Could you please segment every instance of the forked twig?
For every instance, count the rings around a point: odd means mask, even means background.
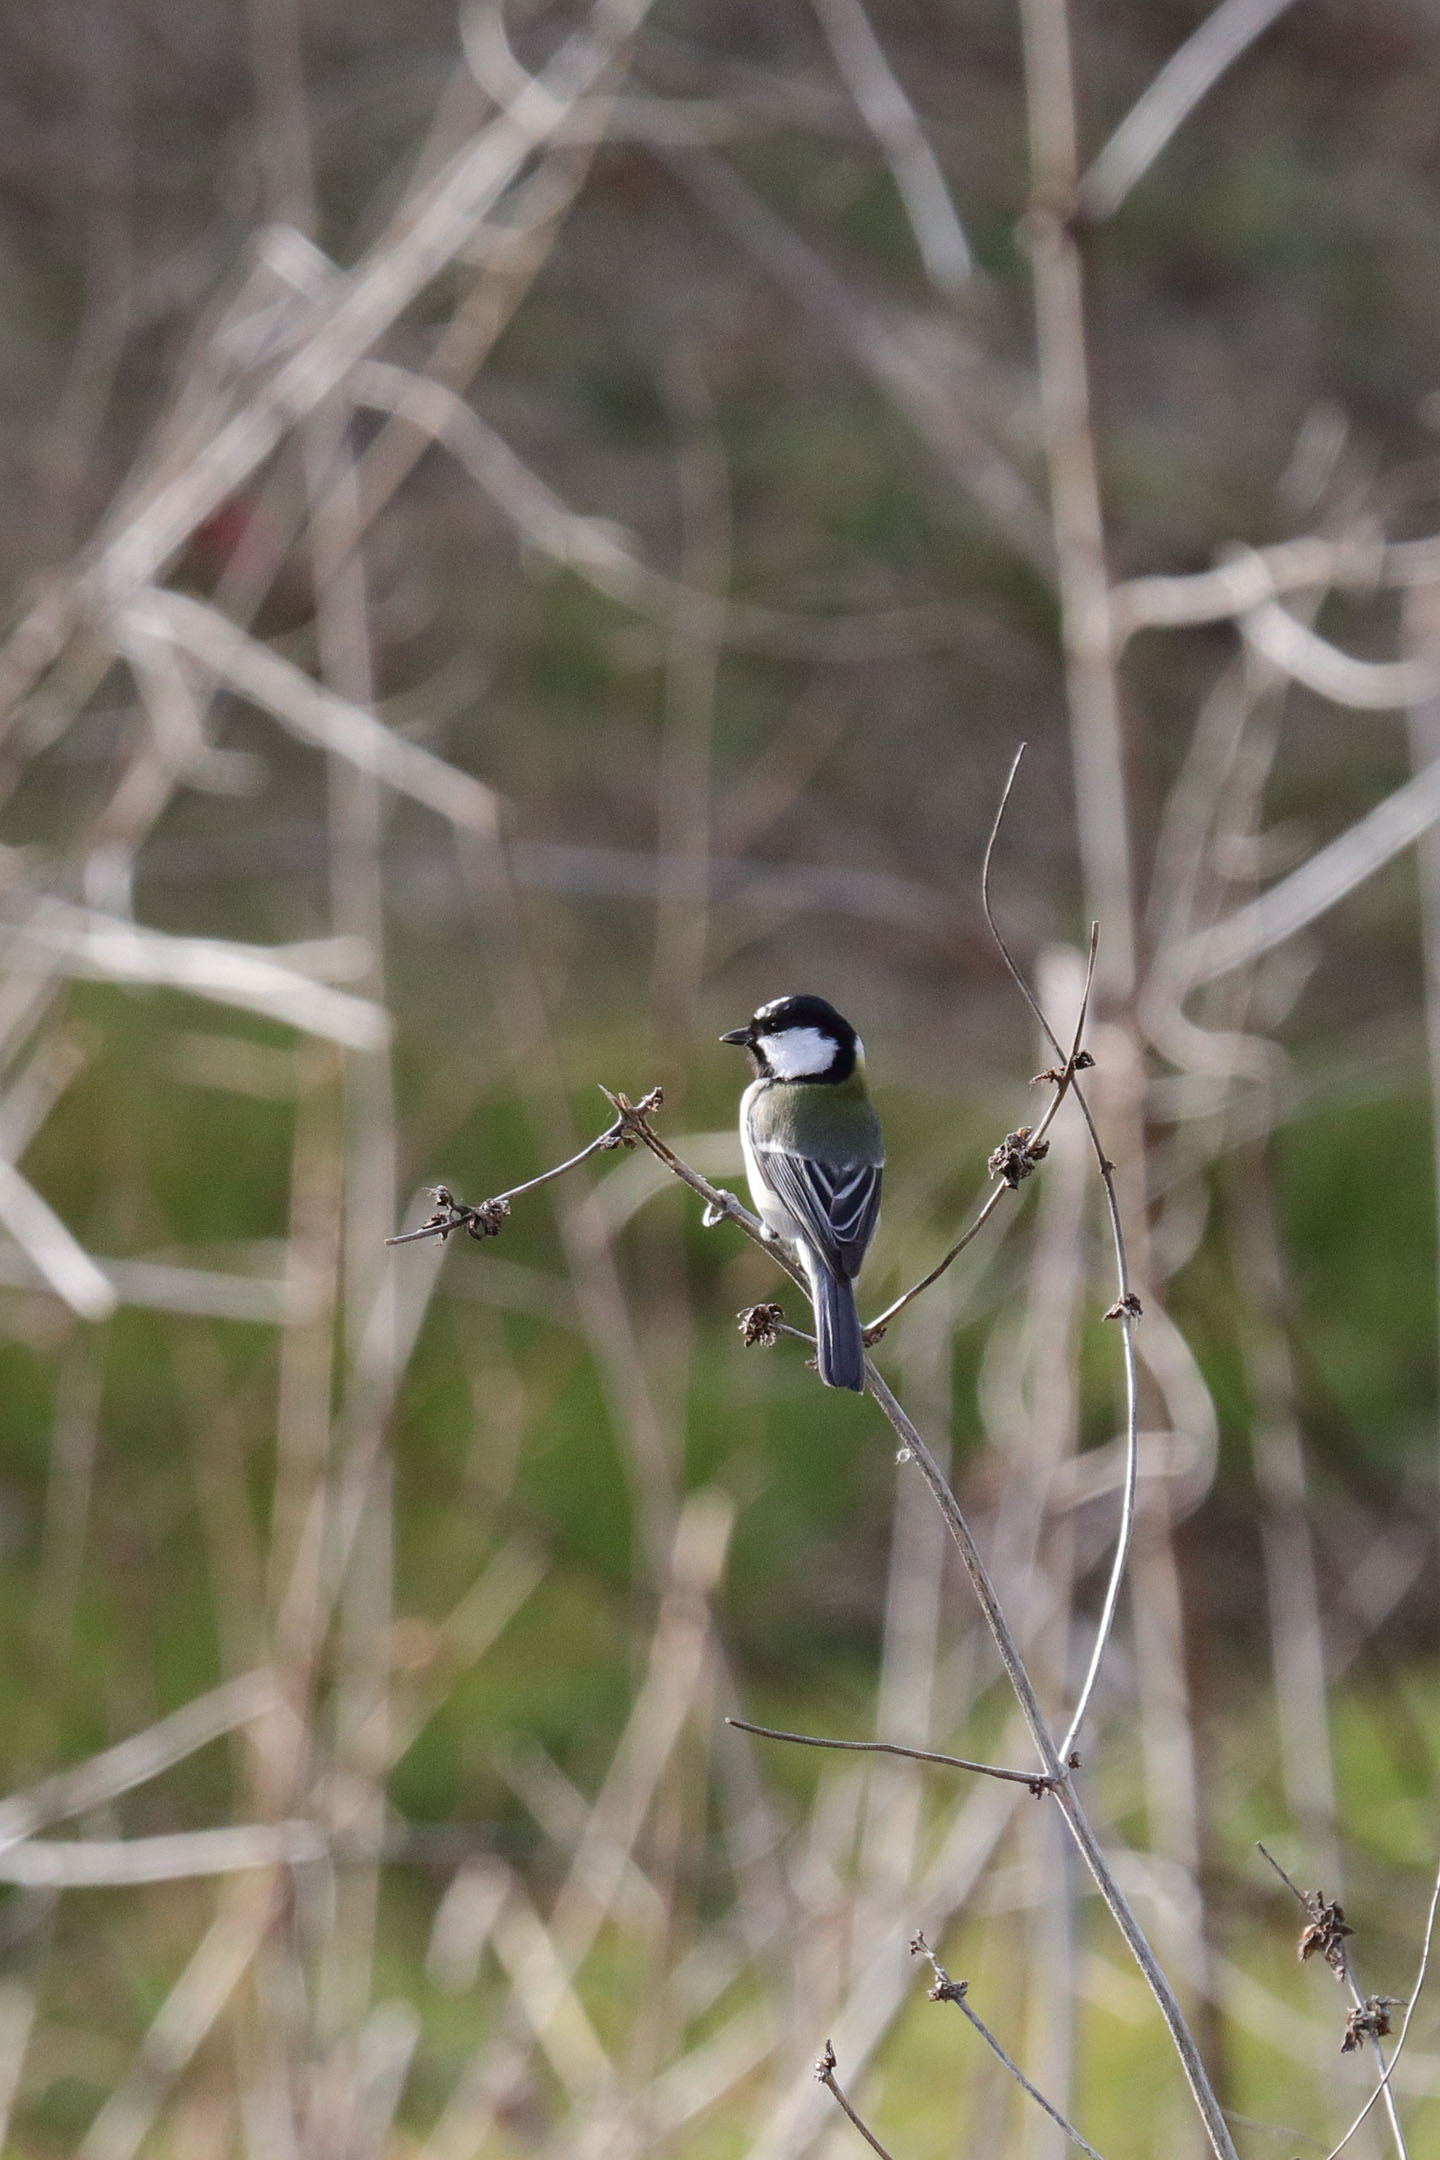
[[[943,1753],[914,1748],[895,1743],[812,1736],[763,1726],[734,1716],[727,1716],[725,1722],[732,1727],[758,1736],[814,1748],[847,1752],[881,1754],[980,1774],[1006,1782],[1023,1784],[1038,1796],[1051,1789],[1055,1780],[1045,1775],[988,1764]]]
[[[918,1463],[967,1574],[1070,1834],[1160,2009],[1215,2152],[1223,2160],[1234,2160],[1234,2146],[1197,2046],[1173,1990],[1115,1876],[1076,1791],[1071,1772],[1080,1765],[1075,1754],[1061,1756],[1045,1722],[1029,1675],[965,1516],[933,1454],[873,1363],[867,1359],[868,1388],[908,1455]]]
[[[1066,1058],[1040,1015],[1046,1033],[1063,1064],[1038,1077],[1053,1081],[1056,1090],[1037,1128],[1020,1127],[991,1157],[991,1176],[1000,1179],[962,1235],[935,1266],[865,1328],[866,1345],[879,1340],[894,1319],[948,1270],[981,1230],[1008,1190],[1013,1192],[1046,1151],[1046,1135],[1077,1072],[1094,1064],[1083,1044],[1098,950],[1098,925],[1092,924],[1085,982],[1070,1052]],[[984,858],[981,888],[988,891],[989,864],[1024,750],[1023,743],[1016,753],[991,829]],[[1001,940],[1006,963],[1033,1008],[1039,1013]]]
[[[597,1153],[637,1144],[622,1112],[611,1125],[566,1160],[503,1193],[473,1205],[457,1201],[445,1185],[431,1188],[438,1210],[419,1228],[387,1238],[386,1245],[395,1246],[438,1237],[443,1241],[457,1228],[478,1239],[497,1233],[514,1200],[559,1178]],[[652,1090],[634,1110],[640,1117],[659,1107],[663,1098],[660,1089]]]
[[[899,1439],[905,1456],[919,1465],[967,1573],[1040,1759],[1039,1783],[1052,1792],[1078,1848],[1160,2008],[1217,2155],[1231,2160],[1233,2147],[1198,2050],[1176,1996],[1114,1874],[1076,1792],[1070,1772],[1079,1764],[1068,1745],[1062,1755],[1052,1738],[1022,1656],[963,1512],[929,1447],[872,1362],[866,1358],[867,1388]],[[798,1264],[783,1245],[766,1235],[759,1221],[731,1194],[714,1186],[656,1135],[644,1108],[603,1087],[624,1135],[644,1145],[705,1203],[707,1223],[730,1220],[804,1288]],[[436,1223],[432,1235],[447,1225]]]
[[[1022,2071],[968,2002],[968,1982],[955,1982],[940,1962],[923,1934],[917,1931],[910,1944],[911,1955],[923,1955],[931,1965],[935,1978],[929,1997],[938,2002],[953,2002],[962,2012],[1014,2079],[1056,2124],[1068,2138],[1094,2160],[1102,2160],[1102,2156],[1068,2121]]]
[[[1086,1124],[1105,1193],[1117,1278],[1117,1299],[1105,1316],[1119,1321],[1122,1333],[1126,1386],[1126,1470],[1121,1517],[1114,1558],[1089,1663],[1068,1728],[1059,1750],[1062,1757],[1071,1755],[1090,1703],[1114,1623],[1133,1535],[1138,1471],[1138,1376],[1133,1330],[1142,1310],[1131,1284],[1124,1233],[1114,1182],[1114,1166],[1103,1147],[1090,1107],[1075,1075],[1079,1044],[1079,1032],[1066,1067],[1069,1085]],[[1064,1059],[1061,1045],[1011,953],[995,917],[989,888],[995,840],[1026,747],[1023,742],[1015,753],[982,865],[981,892],[985,918],[1007,969],[1056,1056]],[[1095,933],[1092,927],[1091,970],[1094,966]],[[1081,1024],[1090,991],[1088,977]]]

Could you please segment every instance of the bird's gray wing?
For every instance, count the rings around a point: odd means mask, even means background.
[[[856,1278],[879,1217],[882,1167],[871,1164],[839,1166],[774,1148],[756,1149],[773,1189],[832,1272],[846,1282]]]

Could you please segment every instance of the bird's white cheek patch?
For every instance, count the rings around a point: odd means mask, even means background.
[[[777,1078],[787,1080],[818,1076],[829,1070],[837,1054],[837,1046],[830,1036],[817,1029],[800,1028],[786,1030],[762,1038],[766,1061]]]

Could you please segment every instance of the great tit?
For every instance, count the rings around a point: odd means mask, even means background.
[[[791,994],[761,1005],[747,1026],[729,1031],[720,1040],[748,1048],[756,1076],[741,1100],[739,1125],[749,1186],[757,1212],[770,1231],[792,1244],[808,1278],[816,1322],[819,1376],[825,1385],[863,1391],[865,1381],[862,1331],[852,1288],[878,1221],[884,1151],[881,1129],[865,1085],[863,1046],[854,1028],[823,997]]]

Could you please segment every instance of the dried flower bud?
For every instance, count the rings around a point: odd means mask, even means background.
[[[784,1318],[782,1306],[774,1303],[759,1303],[740,1312],[737,1317],[743,1340],[747,1347],[773,1348],[779,1338],[779,1328]]]

